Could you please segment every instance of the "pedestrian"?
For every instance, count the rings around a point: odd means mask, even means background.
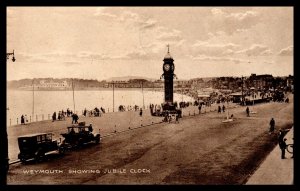
[[[140,114],[139,112],[140,117],[142,117],[143,111],[141,107],[140,110]]]
[[[202,105],[200,103],[198,107],[199,113],[200,114],[201,113],[201,109]]]
[[[23,114],[21,117],[21,125],[25,125],[25,121],[24,116]]]
[[[275,126],[275,122],[274,118],[271,118],[270,123],[270,128],[269,132],[272,133],[274,132]]]
[[[28,124],[28,119],[26,113],[24,119],[26,124],[27,122]]]
[[[91,123],[88,128],[88,129],[91,134],[93,130],[92,125]]]
[[[285,137],[281,143],[279,143],[279,146],[281,150],[281,159],[286,159],[285,155],[285,151],[287,146],[286,141],[287,140]]]
[[[87,111],[85,107],[83,114],[86,118]]]
[[[56,119],[56,112],[54,112],[52,116],[52,121],[53,123]]]
[[[72,124],[75,123],[73,124],[78,124],[78,120],[79,118],[77,114],[73,113],[72,116]]]
[[[221,113],[221,106],[218,106],[218,113]]]
[[[247,117],[251,116],[250,115],[249,107],[246,108]]]
[[[283,137],[284,139],[285,134],[281,128],[279,131],[278,140],[279,145],[281,142],[283,142]]]
[[[67,109],[67,117],[71,116],[70,115],[70,111],[68,107]]]
[[[174,122],[179,123],[179,114],[177,113],[175,114],[176,120],[176,121]]]
[[[225,112],[225,106],[223,104],[222,110],[223,108],[223,112]]]
[[[61,111],[59,111],[58,116],[58,120],[61,120]]]

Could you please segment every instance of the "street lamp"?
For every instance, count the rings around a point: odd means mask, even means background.
[[[145,109],[144,100],[144,96],[143,85],[144,81],[141,81],[142,94],[143,98],[143,109]]]
[[[1,140],[3,140],[3,144],[1,144],[1,149],[3,152],[4,156],[2,158],[1,156],[0,166],[1,164],[0,171],[0,184],[3,185],[7,185],[7,176],[9,168],[9,164],[8,149],[8,141],[7,130],[7,126],[6,124],[5,128],[0,128],[4,130],[1,131]],[[12,60],[14,62],[16,61],[14,53],[14,49],[12,53],[6,53],[7,59],[7,61],[12,54]]]
[[[10,55],[14,56],[12,57],[12,61],[15,62],[16,60],[14,54],[14,49],[12,53],[7,53],[6,57],[7,55],[7,60],[8,60]]]

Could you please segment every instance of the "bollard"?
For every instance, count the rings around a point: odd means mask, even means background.
[[[190,110],[189,112],[189,117],[190,115]]]
[[[17,126],[18,124],[18,117],[17,119]]]
[[[117,132],[116,129],[116,124],[115,127],[115,132],[114,130],[115,134]]]
[[[109,107],[108,109],[108,114],[109,112]]]
[[[44,114],[42,114],[42,122],[44,119]]]
[[[11,125],[11,117],[10,119],[10,127]]]

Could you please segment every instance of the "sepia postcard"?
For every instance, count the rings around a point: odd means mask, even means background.
[[[294,133],[294,8],[289,6],[265,7],[158,7],[121,7],[106,6],[80,7],[52,7],[8,6],[7,10],[6,109],[6,124],[9,166],[7,173],[7,185],[294,185],[294,160],[293,155]]]

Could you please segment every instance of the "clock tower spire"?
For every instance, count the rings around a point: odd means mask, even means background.
[[[174,61],[173,57],[170,55],[170,51],[169,50],[170,46],[169,44],[167,45],[168,51],[166,55],[163,60],[164,61],[163,66],[163,72],[162,76],[164,79],[164,91],[165,95],[164,99],[166,107],[173,106],[173,82],[174,76],[176,79],[176,75],[174,73],[175,68]]]

